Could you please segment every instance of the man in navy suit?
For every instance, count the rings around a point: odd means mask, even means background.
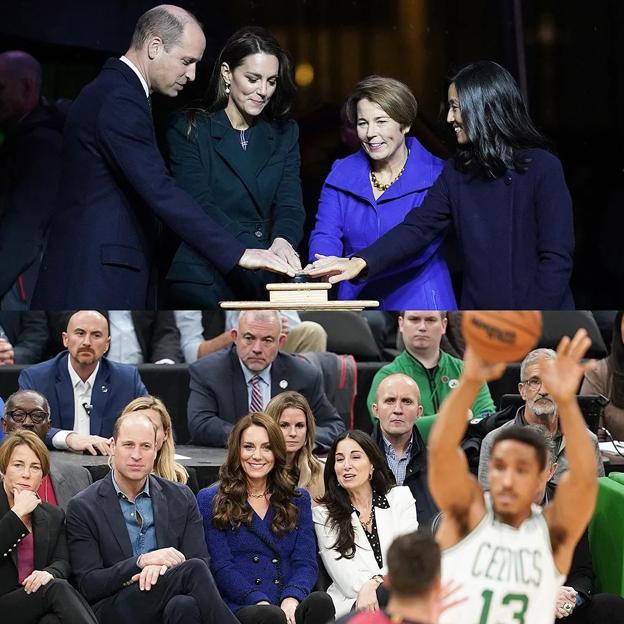
[[[22,371],[18,379],[19,389],[35,389],[46,397],[50,405],[50,414],[52,425],[46,439],[48,446],[61,449],[109,454],[110,439],[115,421],[126,405],[136,397],[148,394],[135,366],[112,362],[103,357],[110,345],[108,323],[103,315],[94,311],[78,311],[68,320],[67,331],[63,333],[63,342],[67,350],[53,358]]]
[[[287,338],[282,332],[279,312],[250,310],[241,313],[237,328],[231,331],[234,346],[200,359],[189,367],[190,381],[190,394],[188,404],[188,424],[193,443],[207,446],[222,447],[226,445],[227,437],[238,419],[252,411],[263,411],[270,399],[281,392],[288,390],[299,392],[308,400],[316,421],[316,445],[319,450],[328,450],[335,438],[345,429],[344,423],[336,409],[329,401],[324,391],[321,371],[302,358],[278,351]]]
[[[147,12],[138,19],[130,48],[120,59],[109,59],[96,79],[84,88],[69,111],[65,128],[61,201],[52,223],[47,247],[32,303],[32,308],[55,309],[95,308],[104,309],[140,309],[157,307],[154,253],[158,230],[156,216],[225,275],[237,265],[249,269],[263,268],[295,276],[293,269],[281,258],[267,250],[245,249],[239,241],[215,223],[194,200],[177,186],[169,174],[157,146],[151,113],[150,96],[154,92],[174,97],[195,77],[196,65],[203,55],[206,41],[200,25],[189,12],[171,5],[162,5]]]
[[[119,418],[115,426],[112,445],[113,469],[108,475],[74,497],[69,504],[67,514],[67,532],[71,563],[78,589],[91,605],[101,624],[162,622],[166,624],[234,624],[238,621],[227,608],[220,596],[210,572],[202,520],[194,495],[187,486],[151,475],[156,455],[156,427],[145,414],[131,413]]]

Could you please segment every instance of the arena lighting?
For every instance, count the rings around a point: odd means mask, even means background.
[[[300,87],[307,87],[313,82],[314,78],[314,69],[312,65],[308,62],[304,62],[298,64],[295,69],[295,80],[296,84]]]

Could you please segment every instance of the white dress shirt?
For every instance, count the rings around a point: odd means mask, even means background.
[[[138,365],[144,363],[144,356],[135,331],[134,323],[131,311],[108,311],[111,341],[108,354],[108,358],[113,361],[127,364]]]
[[[149,99],[150,95],[149,88],[146,81],[135,65],[124,55],[120,56],[120,60],[132,69],[139,79],[142,85],[146,95],[146,98]]]
[[[260,379],[260,388],[262,393],[263,409],[267,406],[271,399],[271,378],[270,371],[272,365],[267,366],[264,370],[257,372],[252,371],[246,367],[240,358],[239,359],[242,368],[248,393],[248,407],[251,403],[252,389],[251,379],[257,375]]]

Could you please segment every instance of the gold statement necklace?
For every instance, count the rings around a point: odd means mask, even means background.
[[[380,191],[385,191],[389,188],[400,178],[404,171],[409,157],[409,150],[408,150],[406,159],[401,169],[398,173],[389,183],[385,184],[378,181],[375,174],[372,168],[370,172],[371,181],[374,187],[375,188]]]

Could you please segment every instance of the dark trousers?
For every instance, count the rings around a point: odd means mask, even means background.
[[[615,594],[607,593],[599,593],[594,595],[589,602],[574,609],[570,616],[562,619],[555,620],[555,622],[563,624],[609,624],[619,622],[624,622],[624,599]]]
[[[135,624],[152,624],[157,621],[166,624],[238,624],[236,619],[222,600],[206,563],[200,559],[190,559],[168,570],[149,591],[141,591],[137,582],[121,590],[114,596],[102,602],[97,611],[98,618],[101,624],[120,624],[128,622]]]
[[[84,598],[64,579],[53,579],[32,594],[27,594],[23,588],[17,589],[0,596],[0,619],[4,622],[15,624],[36,624],[40,623],[51,624],[97,624],[97,620]]]
[[[310,594],[298,605],[295,611],[295,618],[296,624],[324,624],[334,619],[335,611],[331,598],[324,592],[317,591]],[[275,605],[252,605],[238,610],[236,616],[242,624],[286,624],[286,616],[280,607]]]

